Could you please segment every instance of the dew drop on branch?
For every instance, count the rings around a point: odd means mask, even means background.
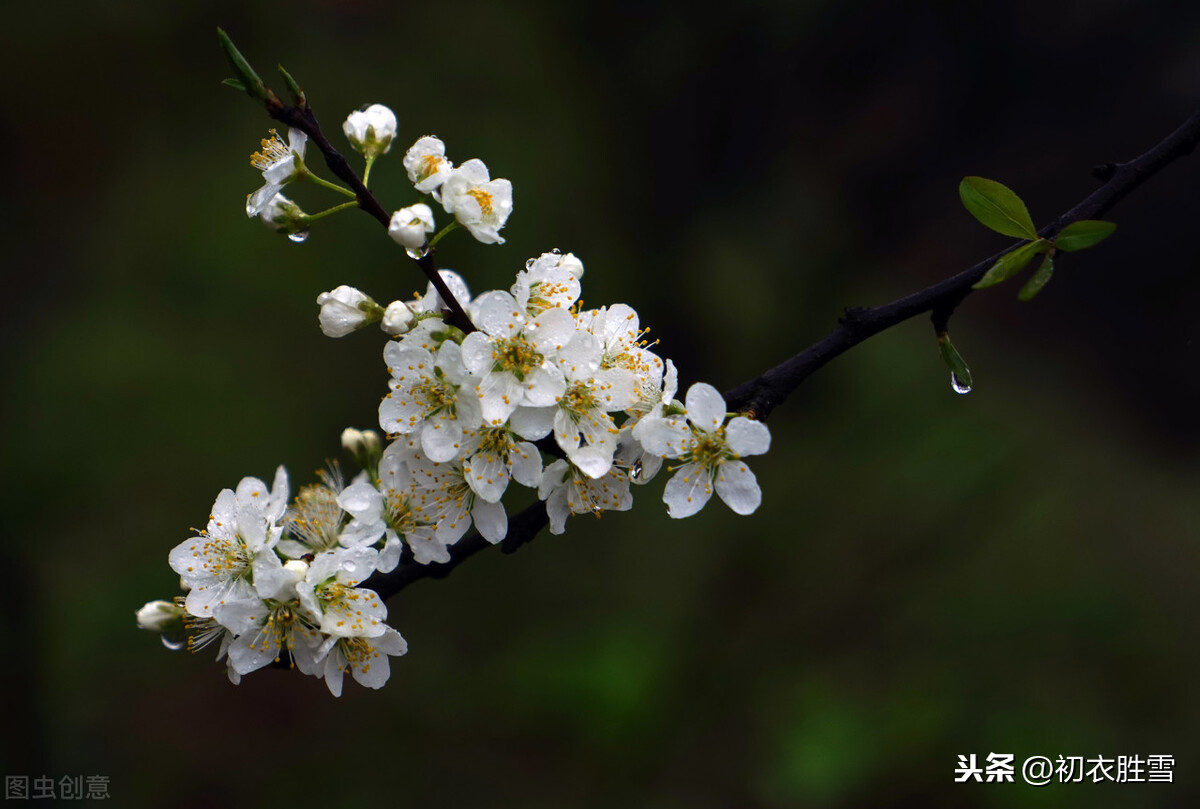
[[[406,248],[406,252],[409,257],[414,260],[420,260],[426,256],[428,252],[426,247],[423,246],[419,248]]]
[[[962,381],[958,376],[958,375],[952,372],[951,375],[951,386],[954,392],[958,394],[966,394],[972,392],[972,386],[969,384]]]

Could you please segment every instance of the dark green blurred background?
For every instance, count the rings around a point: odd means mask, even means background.
[[[267,670],[233,687],[210,657],[168,652],[133,623],[137,606],[177,591],[166,553],[204,521],[217,491],[285,463],[299,484],[336,451],[344,425],[371,426],[386,379],[377,332],[329,341],[316,329],[316,294],[346,282],[391,301],[424,283],[369,217],[345,213],[297,247],[244,217],[242,199],[260,183],[247,161],[270,123],[249,101],[217,83],[228,74],[213,33],[220,23],[263,71],[280,61],[301,81],[331,135],[352,107],[382,101],[400,115],[400,151],[424,133],[442,136],[456,162],[477,156],[515,185],[515,210],[498,249],[453,237],[439,256],[479,290],[508,286],[526,259],[556,246],[586,261],[585,301],[635,305],[689,383],[702,379],[727,390],[826,334],[844,306],[882,303],[954,273],[1009,244],[972,221],[956,199],[959,178],[978,173],[1013,186],[1041,225],[1093,190],[1092,165],[1134,157],[1181,123],[1200,101],[1200,16],[1169,3],[741,3],[705,13],[633,2],[532,4],[335,2],[154,4],[116,0],[97,5],[20,4],[3,47],[6,149],[5,548],[3,766],[6,775],[108,774],[115,805],[557,807],[1183,806],[1200,796],[1197,688],[1198,444],[1196,157],[1174,165],[1109,214],[1121,227],[1103,247],[1062,259],[1056,279],[1032,304],[1017,304],[1015,283],[969,298],[951,322],[956,342],[976,373],[976,392],[954,396],[925,318],[873,338],[815,376],[772,416],[773,452],[754,461],[765,503],[752,518],[736,518],[717,501],[689,521],[668,521],[656,480],[630,513],[573,519],[564,537],[543,536],[515,556],[486,552],[441,582],[419,582],[389,604],[411,650],[379,693],[350,684],[339,701],[318,680]],[[1175,785],[952,784],[958,753],[1176,756]],[[377,165],[374,187],[392,209],[415,200],[396,154]],[[313,211],[329,198],[305,187],[296,199]]]

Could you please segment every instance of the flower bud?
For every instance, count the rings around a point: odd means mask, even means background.
[[[364,110],[352,112],[343,124],[343,131],[353,147],[370,160],[390,150],[391,143],[397,133],[397,120],[395,115],[388,107],[378,104],[372,104]]]
[[[388,232],[392,239],[401,245],[412,250],[417,250],[425,244],[426,234],[433,231],[435,226],[432,211],[428,205],[418,203],[412,206],[397,210],[393,215],[389,225]]]
[[[410,180],[418,192],[432,194],[435,200],[440,201],[440,189],[453,167],[451,162],[445,158],[445,144],[439,139],[432,136],[426,136],[419,139],[407,152],[403,161]]]
[[[323,292],[317,297],[317,302],[320,306],[319,323],[324,334],[330,337],[342,337],[368,324],[379,320],[383,314],[383,308],[367,295],[352,287],[346,285],[342,285],[329,292]]]
[[[171,602],[162,600],[155,600],[147,603],[136,612],[139,628],[151,631],[161,633],[174,629],[181,629],[183,625],[184,609]]]
[[[393,301],[386,309],[382,318],[381,327],[383,331],[393,336],[398,336],[406,333],[411,330],[416,321],[414,313],[404,301]]]
[[[270,199],[259,213],[259,217],[265,226],[274,231],[292,234],[304,231],[307,225],[304,220],[305,212],[295,203],[280,192]]]
[[[374,465],[381,454],[381,442],[379,434],[372,430],[365,430],[361,431],[355,428],[346,428],[342,434],[341,440],[343,448],[350,453],[358,464],[364,468],[368,468]]]

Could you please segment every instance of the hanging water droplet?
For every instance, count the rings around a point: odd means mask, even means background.
[[[417,248],[406,248],[406,252],[409,257],[415,260],[419,260],[425,257],[428,253],[428,249],[424,246]]]
[[[601,515],[604,509],[599,506],[593,506],[591,510],[593,514],[597,516]]]
[[[181,639],[164,634],[160,636],[161,643],[168,649],[174,651],[180,650],[186,646],[186,639]]]
[[[294,232],[288,234],[288,239],[295,243],[304,243],[308,238],[310,234],[310,230],[304,230],[302,231]]]
[[[633,465],[630,472],[631,479],[635,480],[640,478],[643,470],[643,463],[638,459]]]
[[[555,247],[556,248],[552,248],[551,253],[557,255],[561,255],[561,251],[559,248]]]
[[[951,377],[951,386],[955,393],[960,394],[966,394],[972,391],[971,383],[962,381],[957,374],[952,372]]]
[[[526,269],[532,269],[534,265],[536,260],[532,258],[526,260],[525,265]]]

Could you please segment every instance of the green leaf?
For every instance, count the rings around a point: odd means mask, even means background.
[[[968,176],[961,181],[959,188],[960,198],[967,209],[976,219],[989,228],[1002,234],[1014,237],[1033,240],[1038,238],[1034,225],[1025,205],[1013,191],[998,182],[975,176]]]
[[[973,285],[973,289],[981,289],[1001,283],[1024,268],[1035,256],[1047,250],[1051,244],[1042,238],[1035,241],[1027,243],[1000,257],[977,283]]]
[[[1116,227],[1114,223],[1097,220],[1081,220],[1064,227],[1054,241],[1056,248],[1065,252],[1071,252],[1084,249],[1093,246],[1106,238],[1113,233]]]
[[[219,41],[236,74],[236,79],[250,96],[259,100],[265,101],[268,96],[265,86],[260,78],[224,31],[218,26],[217,31]]]
[[[969,392],[973,385],[973,378],[970,370],[950,339],[948,333],[942,331],[938,336],[939,350],[943,361],[952,373],[952,385],[956,392],[963,393]]]
[[[1054,268],[1053,255],[1047,254],[1039,268],[1033,276],[1022,288],[1018,294],[1018,299],[1022,301],[1029,301],[1042,289],[1052,276]]]
[[[287,86],[297,104],[302,107],[305,105],[305,98],[304,93],[300,86],[285,68],[281,65],[277,65],[277,69],[284,79]]]
[[[222,80],[222,84],[243,92],[247,91],[245,85],[239,80],[231,78]]]

